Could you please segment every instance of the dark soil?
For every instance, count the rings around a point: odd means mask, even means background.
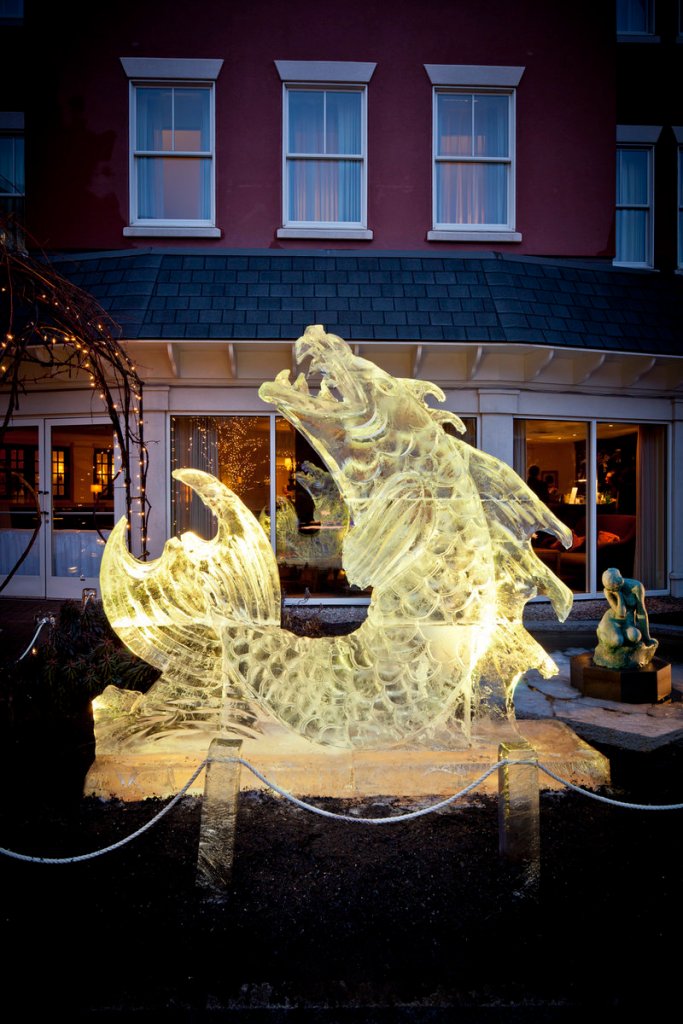
[[[534,885],[523,869],[499,858],[497,800],[483,797],[404,824],[376,827],[323,820],[272,796],[250,792],[241,796],[232,884],[222,898],[210,899],[195,883],[201,800],[186,797],[151,830],[118,850],[82,863],[62,865],[26,863],[2,856],[3,1018],[9,1022],[41,1020],[242,1021],[248,1024],[440,1024],[447,1022],[625,1021],[644,1014],[657,1021],[677,989],[682,903],[683,811],[638,812],[604,805],[570,792],[541,794],[541,874]],[[168,801],[107,802],[81,796],[83,779],[94,753],[89,706],[63,719],[14,721],[0,752],[4,789],[0,810],[0,846],[36,856],[66,857],[104,848],[146,824]],[[655,754],[629,754],[611,749],[612,797],[649,803],[683,802],[683,744]],[[375,817],[411,808],[408,802],[377,800],[364,803],[315,800],[326,808]]]
[[[497,800],[486,798],[396,826],[349,825],[315,817],[271,796],[247,792],[240,801],[233,882],[224,899],[209,899],[194,885],[201,800],[186,797],[152,829],[119,850],[79,864],[45,866],[0,857],[3,886],[4,968],[3,1005],[16,1007],[6,1020],[33,1020],[60,1010],[78,1018],[201,1021],[233,1017],[255,1024],[285,1021],[396,1022],[576,1020],[579,1012],[610,1021],[641,1008],[656,1014],[675,984],[681,917],[682,812],[636,812],[609,807],[571,793],[541,795],[542,863],[538,885],[529,884],[525,872],[498,857]],[[24,750],[21,759],[5,767],[5,798],[0,816],[1,845],[39,856],[70,856],[102,848],[137,830],[166,804],[156,800],[127,804],[80,798],[76,747],[59,778],[47,749]],[[682,752],[679,748],[623,766],[619,799],[683,800]],[[397,812],[409,805],[377,800],[364,806],[325,799],[320,806],[373,816]]]

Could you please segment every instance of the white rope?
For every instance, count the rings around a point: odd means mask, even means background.
[[[39,620],[37,628],[35,633],[29,644],[21,656],[17,659],[18,663],[24,659],[32,648],[40,633],[44,625],[49,624],[54,625],[55,621],[54,616],[49,614]]]
[[[257,769],[248,762],[241,758],[227,758],[226,761],[240,764],[247,768],[258,778],[270,788],[295,805],[303,809],[324,817],[360,824],[379,825],[393,824],[408,821],[434,812],[451,804],[473,790],[501,766],[519,762],[501,761],[492,766],[470,784],[451,796],[443,800],[424,808],[402,814],[380,818],[371,818],[349,815],[328,811],[310,804],[297,798],[268,779]]]
[[[475,789],[499,768],[524,765],[536,767],[559,783],[583,795],[603,803],[625,809],[645,811],[666,811],[683,809],[682,803],[661,805],[639,804],[615,800],[582,788],[556,774],[544,764],[533,759],[505,759],[498,761],[471,783],[456,793],[430,806],[402,814],[377,818],[360,817],[328,811],[299,799],[270,780],[245,759],[238,757],[212,758],[211,763],[230,763],[243,765],[272,790],[296,806],[323,817],[357,824],[380,825],[395,824],[412,820],[435,812],[453,803]],[[49,864],[65,864],[86,861],[118,849],[142,835],[151,828],[172,809],[187,792],[209,761],[205,758],[185,785],[169,803],[147,823],[130,835],[109,846],[89,853],[67,858],[33,857],[0,847],[0,854],[25,862]]]
[[[206,758],[199,766],[185,785],[175,797],[156,815],[148,822],[132,834],[109,846],[89,853],[66,858],[34,857],[19,853],[0,847],[0,853],[11,858],[26,862],[48,864],[66,864],[86,861],[118,849],[137,838],[151,828],[173,808],[185,794],[207,764]]]
[[[683,810],[683,803],[657,805],[633,803],[615,800],[582,788],[569,781],[562,778],[540,762],[531,761],[518,763],[537,763],[539,769],[556,781],[585,796],[600,802],[625,809],[644,811],[660,811]]]

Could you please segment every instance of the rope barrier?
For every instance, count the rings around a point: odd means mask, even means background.
[[[55,622],[55,617],[51,613],[47,614],[38,621],[37,628],[35,633],[29,644],[21,656],[17,659],[17,663],[22,661],[26,657],[33,647],[33,645],[37,639],[43,627],[47,624],[54,626]]]
[[[77,863],[89,860],[118,849],[142,835],[151,828],[173,808],[185,794],[207,764],[206,758],[198,767],[186,784],[164,808],[148,822],[130,835],[104,848],[84,854],[66,858],[34,857],[0,847],[0,854],[25,862],[48,864],[60,864]]]
[[[504,759],[497,762],[481,774],[478,778],[456,793],[427,807],[397,815],[392,815],[381,818],[368,818],[328,811],[301,800],[271,781],[249,762],[240,757],[214,758],[213,763],[234,763],[245,767],[271,789],[294,805],[323,817],[356,824],[383,825],[402,823],[433,813],[450,805],[475,789],[499,768],[525,765],[534,766],[562,785],[580,794],[603,803],[624,809],[644,811],[666,811],[683,809],[683,803],[656,805],[633,803],[615,800],[585,789],[559,776],[545,765],[533,759]],[[106,847],[89,853],[66,858],[34,857],[0,847],[0,854],[20,861],[45,864],[68,864],[86,861],[121,848],[146,832],[171,811],[185,794],[209,762],[206,758],[197,768],[185,785],[159,813],[133,833]]]

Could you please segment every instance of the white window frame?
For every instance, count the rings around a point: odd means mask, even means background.
[[[346,239],[371,240],[374,234],[367,226],[368,157],[367,146],[367,102],[368,84],[376,67],[375,63],[363,62],[276,61],[275,64],[282,83],[283,93],[282,178],[282,203],[283,223],[276,233],[278,238]],[[289,97],[292,91],[351,91],[361,95],[361,153],[354,157],[361,165],[361,201],[360,220],[356,222],[296,221],[289,217],[288,165],[293,156],[288,152],[289,128]],[[310,154],[310,159],[320,159],[322,154]],[[296,153],[297,159],[306,159],[308,155]],[[340,155],[329,159],[343,159]]]
[[[224,61],[219,59],[119,58],[129,80],[129,140],[130,224],[122,229],[125,237],[221,237],[221,232],[215,223],[215,83]],[[180,88],[195,87],[207,89],[209,93],[210,112],[209,117],[209,148],[205,151],[164,151],[163,157],[189,157],[210,160],[210,216],[204,219],[166,219],[138,217],[137,164],[138,157],[136,123],[138,89],[160,85]]]
[[[428,241],[494,241],[521,242],[522,234],[516,230],[516,92],[525,67],[462,65],[423,65],[433,86],[432,117],[432,229],[427,232]],[[477,96],[483,94],[504,95],[508,97],[508,156],[495,158],[459,156],[445,157],[437,154],[438,130],[438,96],[449,93]],[[437,165],[446,162],[461,162],[506,164],[507,169],[507,221],[503,224],[452,224],[439,222],[437,218]]]
[[[623,209],[646,209],[649,215],[648,220],[648,227],[646,259],[642,261],[620,261],[615,257],[612,265],[637,269],[654,269],[654,227],[655,219],[654,196],[655,156],[655,145],[661,132],[661,126],[653,126],[619,125],[617,129],[617,151],[626,149],[643,150],[648,153],[648,181],[647,204],[620,204],[615,202],[615,235],[616,233],[616,211]]]

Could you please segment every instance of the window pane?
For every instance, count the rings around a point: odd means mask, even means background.
[[[359,223],[361,219],[361,163],[357,161],[339,161],[295,160],[289,162],[289,217],[291,221],[312,222],[348,222]]]
[[[361,154],[361,94],[357,92],[326,92],[326,152],[330,154]]]
[[[208,151],[210,146],[209,131],[210,105],[210,94],[208,89],[174,89],[174,120],[175,130],[174,149],[182,151]]]
[[[648,256],[649,214],[647,210],[616,210],[616,262],[648,264]]]
[[[37,524],[36,502],[30,488],[37,490],[40,486],[37,469],[38,447],[38,431],[36,427],[6,428],[0,450],[0,579],[9,573],[27,548]],[[34,542],[28,555],[16,573],[20,576],[37,576],[40,572],[40,540]]]
[[[136,146],[137,150],[156,151],[170,151],[172,147],[172,88],[137,88],[137,109],[136,113],[137,139]]]
[[[207,158],[145,158],[138,159],[138,218],[170,220],[209,220],[211,215],[210,200],[210,175],[211,161]]]
[[[11,194],[18,190],[15,187],[14,154],[14,137],[0,137],[0,193]]]
[[[276,421],[276,552],[283,592],[288,596],[302,596],[308,590],[310,594],[344,595],[353,596],[362,592],[349,585],[342,567],[342,544],[350,525],[349,513],[333,480],[320,458],[303,436],[297,433],[287,421],[278,417]],[[269,529],[271,521],[264,519],[264,528]]]
[[[472,155],[472,96],[455,94],[437,94],[437,154],[446,156],[455,155]]]
[[[290,90],[288,94],[289,104],[289,152],[294,153],[324,153],[324,93],[320,92],[304,90]]]
[[[536,556],[542,561],[574,591],[585,592],[587,588],[587,549],[589,543],[586,509],[587,482],[586,461],[587,423],[569,421],[527,420],[515,422],[517,471],[527,482],[529,486],[562,522],[572,530],[573,540],[571,548],[567,549],[550,534],[540,531],[531,539]]]
[[[270,468],[269,416],[204,416],[200,417],[173,417],[171,423],[172,455],[172,469],[189,467],[199,469],[212,474],[239,496],[257,518],[267,514],[269,506]],[[172,487],[172,525],[175,536],[190,530],[207,540],[215,534],[216,522],[209,510],[189,488],[174,479]]]
[[[474,97],[474,155],[493,157],[508,156],[508,96],[478,95]]]
[[[454,163],[438,163],[437,168],[437,222],[443,224],[507,224],[507,165],[500,164]]]
[[[617,203],[647,205],[649,200],[649,182],[648,177],[650,151],[645,149],[619,149],[617,153]]]
[[[651,0],[617,0],[617,32],[622,33],[628,33],[645,34],[651,32],[650,12]]]
[[[0,194],[24,194],[24,139],[20,136],[0,136]]]

